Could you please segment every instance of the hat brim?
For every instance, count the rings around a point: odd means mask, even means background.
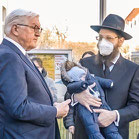
[[[92,27],[90,28],[99,33],[100,29],[104,28],[113,30],[118,31],[121,35],[122,36],[126,39],[124,40],[128,40],[132,38],[132,36],[127,33],[112,27],[102,25],[102,26],[97,25],[95,26],[91,25],[93,26],[89,26]]]

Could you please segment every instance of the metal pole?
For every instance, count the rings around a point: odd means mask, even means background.
[[[100,0],[100,4],[98,5],[100,5],[99,10],[100,8],[99,12],[100,10],[99,15],[99,21],[100,25],[101,25],[103,21],[106,16],[106,0]]]

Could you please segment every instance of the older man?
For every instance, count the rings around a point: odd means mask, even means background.
[[[128,139],[129,126],[129,122],[135,120],[139,118],[139,66],[136,64],[122,57],[120,53],[119,49],[122,45],[124,41],[124,40],[128,40],[132,38],[130,35],[125,32],[124,31],[125,22],[124,21],[120,16],[112,14],[109,14],[105,19],[102,25],[100,26],[91,26],[92,29],[99,33],[99,34],[96,39],[98,40],[98,46],[99,52],[97,56],[94,56],[83,59],[80,60],[81,65],[89,69],[90,73],[94,74],[101,77],[106,78],[112,79],[114,81],[114,85],[113,89],[105,90],[106,100],[110,107],[111,107],[112,111],[110,111],[102,109],[94,109],[95,112],[99,113],[98,121],[100,126],[100,127],[104,127],[109,126],[113,121],[118,126],[120,134],[122,135],[123,139]],[[94,104],[96,100],[91,100],[92,98],[90,100],[90,94],[86,91],[84,92],[79,94],[75,94],[75,98],[82,104],[86,106],[89,110],[89,105],[94,105]],[[77,114],[75,122],[75,138],[78,139],[86,139],[87,137],[83,126]]]
[[[56,139],[60,138],[57,124],[56,119],[62,117],[66,116],[69,109],[68,104],[70,103],[70,99],[62,103],[57,104],[53,107],[53,100],[50,92],[47,85],[44,80],[44,79],[33,63],[26,57],[26,51],[30,50],[36,47],[36,43],[40,34],[42,29],[41,29],[39,20],[39,16],[38,14],[20,9],[19,9],[10,13],[7,17],[5,23],[4,31],[6,35],[0,47],[0,139]]]

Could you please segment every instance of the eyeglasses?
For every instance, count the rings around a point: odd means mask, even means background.
[[[33,26],[31,26],[23,24],[18,24],[16,25],[23,26],[24,26],[34,29],[34,32],[37,33],[41,33],[43,29],[38,27],[37,25]]]
[[[96,40],[100,41],[101,40],[104,38],[109,41],[111,41],[115,39],[115,38],[119,38],[119,36],[112,37],[110,36],[105,36],[107,37],[101,36],[96,36]]]

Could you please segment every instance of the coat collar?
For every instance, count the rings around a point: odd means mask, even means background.
[[[5,38],[4,36],[4,38],[12,43],[25,55],[26,54],[26,50],[18,43],[12,39],[6,36]]]

